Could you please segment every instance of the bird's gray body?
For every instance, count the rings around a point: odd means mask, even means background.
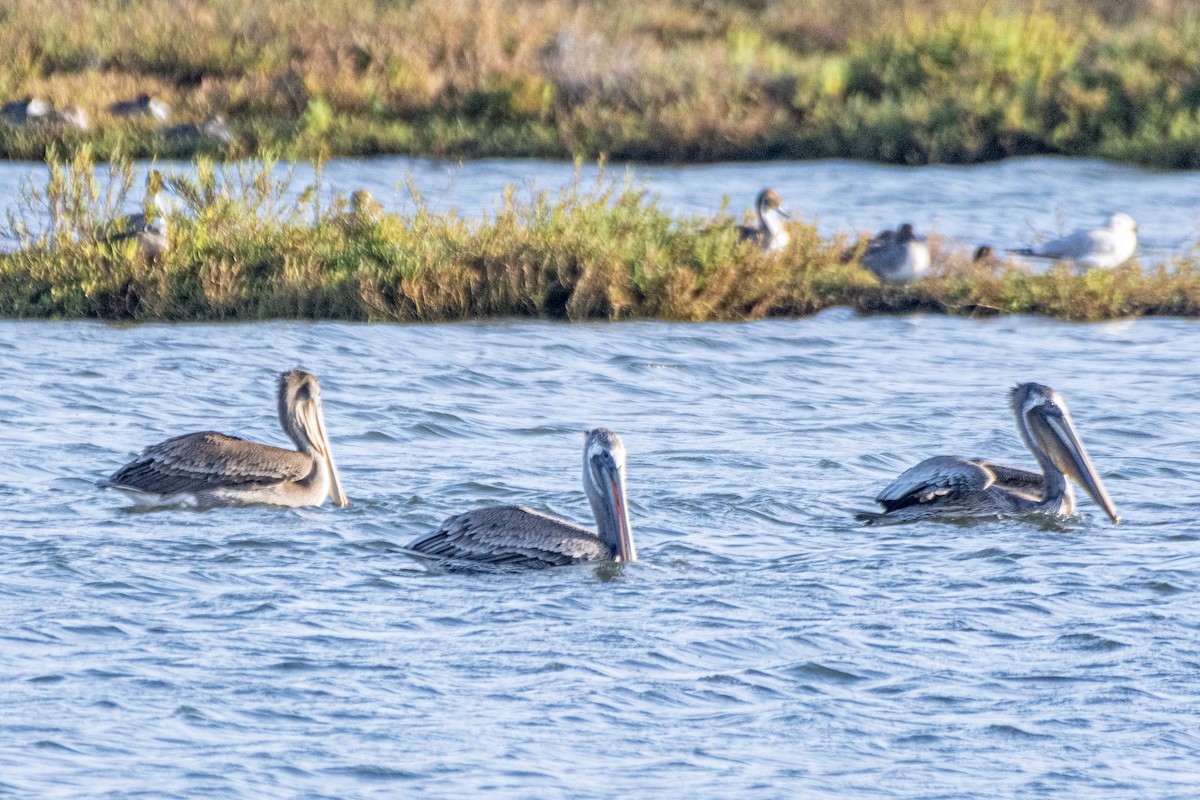
[[[147,94],[143,94],[132,100],[122,101],[112,104],[108,110],[112,115],[128,117],[145,116],[150,117],[159,122],[165,122],[170,119],[171,111],[170,107],[164,102]]]
[[[53,109],[50,103],[38,97],[26,97],[23,99],[10,102],[0,106],[0,119],[7,124],[18,127],[41,121],[50,115]]]
[[[182,145],[194,146],[198,144],[228,145],[233,143],[234,135],[224,115],[215,115],[199,123],[189,123],[177,125],[164,129],[161,134],[164,138]]]
[[[583,485],[597,522],[597,530],[593,531],[524,507],[501,506],[478,509],[448,518],[436,531],[412,541],[406,548],[413,555],[452,562],[461,561],[500,567],[541,568],[593,561],[631,561],[637,558],[629,527],[625,489],[625,449],[618,435],[604,427],[589,431],[584,450]]]
[[[111,232],[101,231],[101,240],[111,243],[120,243],[136,240],[139,254],[147,260],[153,262],[158,260],[162,255],[170,250],[170,244],[167,219],[160,215],[147,225],[144,214],[136,213],[120,218],[111,227]]]
[[[290,506],[319,505],[329,493],[328,478],[319,468],[320,462],[301,452],[257,443],[211,431],[178,436],[145,448],[139,457],[121,468],[108,479],[107,484],[139,500],[165,505],[221,506],[259,504]]]
[[[595,561],[612,561],[615,556],[611,548],[600,541],[595,532],[525,507],[515,506],[499,506],[473,510],[447,519],[437,530],[410,543],[406,549],[431,557],[448,560],[464,560],[511,567],[540,568]]]
[[[894,520],[919,519],[935,515],[949,517],[985,516],[1037,512],[1065,515],[1075,514],[1074,492],[1068,482],[1055,508],[1043,507],[1045,483],[1043,475],[1035,471],[1005,466],[981,459],[971,459],[954,456],[936,456],[927,459],[902,473],[877,496],[876,501],[883,506],[887,515]]]
[[[884,514],[862,513],[859,518],[866,521],[882,519],[905,521],[935,517],[955,518],[1035,513],[1068,516],[1076,512],[1075,494],[1067,477],[1075,479],[1115,523],[1120,517],[1077,434],[1064,401],[1055,390],[1037,383],[1019,384],[1012,392],[1012,406],[1022,438],[1042,469],[1041,473],[979,459],[945,456],[928,458],[902,473],[875,498],[884,509]]]
[[[906,224],[894,231],[885,231],[871,240],[861,259],[861,263],[883,280],[893,282],[905,282],[919,279],[927,273],[930,267],[930,253],[926,243],[917,238],[911,225]]]
[[[1105,226],[1094,229],[1077,231],[1067,236],[1042,243],[1033,247],[1011,251],[1017,254],[1072,262],[1082,268],[1110,268],[1118,266],[1134,256],[1137,246],[1137,224],[1129,215],[1122,213],[1112,214]]]
[[[209,431],[180,435],[145,448],[138,457],[119,469],[100,485],[122,491],[144,505],[183,505],[203,507],[261,504],[291,506],[321,505],[330,495],[338,505],[346,505],[325,432],[316,377],[299,369],[280,375],[278,404],[281,424],[299,450],[290,450]]]

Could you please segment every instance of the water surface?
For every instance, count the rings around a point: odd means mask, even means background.
[[[3,536],[0,552],[0,669],[8,692],[0,710],[0,792],[16,797],[597,797],[794,798],[1195,797],[1200,746],[1200,643],[1197,415],[1200,411],[1200,325],[1175,319],[1084,325],[1020,318],[978,322],[936,317],[861,319],[837,310],[808,319],[732,325],[492,323],[437,326],[306,324],[119,326],[84,323],[0,323]],[[134,511],[92,485],[145,445],[186,431],[212,429],[283,445],[272,408],[274,375],[298,364],[317,372],[351,508]],[[852,519],[896,473],[929,454],[960,453],[1031,465],[1006,404],[1009,386],[1038,379],[1059,388],[1126,522],[1114,528],[1086,497],[1078,521],[862,527]],[[603,423],[622,433],[629,451],[630,501],[640,563],[506,575],[429,574],[394,549],[453,513],[491,503],[521,503],[583,522],[589,515],[580,480],[582,429]]]
[[[1139,224],[1139,258],[1152,263],[1189,250],[1200,240],[1200,172],[1166,172],[1090,159],[1036,157],[967,166],[944,165],[905,167],[842,160],[742,163],[684,166],[609,165],[604,180],[629,181],[657,198],[674,215],[710,217],[719,213],[726,198],[729,213],[740,218],[764,185],[779,189],[792,216],[816,222],[823,234],[873,232],[911,221],[921,233],[936,232],[967,249],[986,242],[1001,250],[1023,247],[1079,229],[1100,226],[1114,211],[1128,212]],[[542,189],[554,193],[578,180],[582,188],[594,187],[598,168],[555,161],[496,159],[462,162],[391,156],[362,159],[345,158],[328,161],[323,172],[327,198],[366,187],[390,210],[408,213],[414,208],[409,183],[431,209],[478,217],[496,210],[505,187],[514,185],[525,198]],[[0,162],[0,197],[14,197],[23,181],[45,182],[45,168],[26,163]],[[312,180],[312,169],[302,164],[295,169],[294,197]],[[131,212],[143,201],[140,187],[129,200]],[[163,169],[189,171],[189,164],[166,162]]]

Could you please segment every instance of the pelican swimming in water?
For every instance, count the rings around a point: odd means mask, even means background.
[[[418,555],[453,561],[460,560],[514,567],[540,568],[592,561],[635,561],[636,557],[629,521],[626,497],[626,457],[624,445],[616,433],[605,427],[588,431],[583,456],[583,484],[598,526],[595,532],[524,507],[498,506],[474,510],[449,518],[436,531],[412,541],[406,549]]]
[[[1065,478],[1072,477],[1116,524],[1120,521],[1116,509],[1079,438],[1063,398],[1052,388],[1034,383],[1024,383],[1012,389],[1011,402],[1023,440],[1041,467],[1041,473],[980,460],[949,456],[931,457],[904,472],[883,490],[875,500],[885,508],[884,514],[859,514],[864,522],[885,519],[904,521],[935,517],[968,517],[1004,514],[1039,513],[1067,516],[1075,514],[1074,491]]]
[[[739,225],[738,230],[740,240],[752,242],[765,252],[777,252],[786,248],[790,241],[790,237],[784,226],[784,219],[789,216],[782,208],[782,202],[778,193],[769,188],[761,191],[756,198],[757,226]]]
[[[920,279],[927,273],[930,267],[930,252],[927,244],[916,236],[914,226],[906,222],[894,231],[886,230],[869,241],[861,260],[862,265],[874,272],[880,279],[891,282],[905,282]]]
[[[1111,216],[1105,226],[1090,230],[1079,230],[1065,237],[1042,243],[1031,248],[1011,251],[1017,254],[1072,262],[1081,268],[1110,268],[1118,266],[1133,257],[1137,247],[1137,224],[1127,213],[1116,213]]]
[[[281,374],[278,384],[278,412],[283,429],[296,444],[298,452],[208,431],[175,437],[146,448],[139,457],[117,470],[102,486],[121,490],[143,504],[210,507],[261,504],[288,506],[320,505],[329,496],[338,507],[349,505],[341,485],[325,431],[318,380],[313,374],[297,369]]]

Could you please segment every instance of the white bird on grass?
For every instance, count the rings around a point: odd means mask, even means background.
[[[1118,266],[1133,257],[1137,247],[1137,224],[1127,213],[1114,213],[1104,227],[1088,230],[1079,230],[1065,237],[1046,242],[1030,248],[1014,250],[1014,254],[1059,260],[1070,261],[1082,268],[1110,268]]]

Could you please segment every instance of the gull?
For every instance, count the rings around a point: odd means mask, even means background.
[[[1126,213],[1114,213],[1104,227],[1088,230],[1079,230],[1067,236],[1027,248],[1011,251],[1015,254],[1059,260],[1070,261],[1083,268],[1113,268],[1132,258],[1137,246],[1137,223]]]

